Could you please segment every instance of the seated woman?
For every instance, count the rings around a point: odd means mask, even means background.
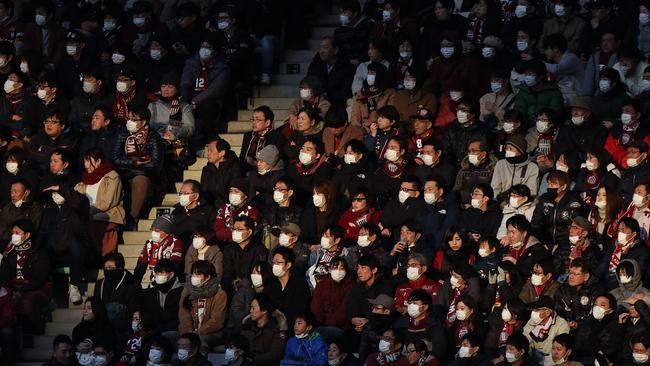
[[[329,161],[329,155],[325,153],[324,145],[322,141],[310,136],[302,145],[300,149],[298,161],[291,165],[287,169],[287,175],[292,178],[296,184],[297,190],[297,197],[300,201],[306,199],[314,184],[325,181],[331,177],[333,168]]]
[[[409,65],[404,72],[404,78],[402,82],[404,89],[398,91],[395,95],[394,105],[400,113],[400,121],[408,121],[411,116],[415,115],[419,109],[424,108],[430,111],[435,115],[437,111],[437,101],[435,95],[422,89],[424,82],[424,76],[417,70],[417,66]]]
[[[14,294],[14,307],[16,315],[24,320],[23,324],[24,328],[33,330],[38,333],[43,331],[44,324],[41,319],[41,311],[49,304],[52,294],[49,282],[51,269],[50,259],[45,249],[32,239],[35,234],[33,223],[28,220],[19,220],[13,224],[11,240],[3,254],[3,259],[0,266],[0,273],[3,278],[9,279],[7,286]]]
[[[199,226],[195,231],[195,233],[192,239],[192,246],[187,251],[185,255],[185,267],[184,271],[187,275],[191,273],[191,269],[194,263],[200,260],[207,261],[213,265],[217,274],[216,278],[220,282],[223,271],[223,254],[218,245],[214,231],[210,227],[204,226]]]
[[[304,143],[310,138],[322,141],[323,132],[325,125],[319,110],[310,108],[301,108],[298,112],[298,119],[296,123],[296,127],[292,131],[287,138],[283,148],[283,154],[288,162],[295,162],[299,160],[299,154]]]
[[[435,314],[431,295],[423,289],[417,289],[412,292],[408,299],[407,312],[406,316],[397,321],[394,327],[402,331],[405,336],[407,342],[411,343],[424,342],[427,348],[433,349],[434,358],[440,359],[444,359],[446,355],[446,350],[447,338],[444,325]]]
[[[162,77],[160,88],[160,98],[149,104],[148,108],[151,113],[150,127],[160,135],[164,142],[165,172],[169,183],[182,180],[182,173],[185,168],[194,161],[194,154],[190,153],[191,142],[195,126],[194,118],[191,106],[180,99],[180,81],[177,73],[169,72]]]
[[[315,315],[318,322],[323,326],[319,328],[319,332],[325,336],[331,335],[335,338],[343,335],[343,330],[347,324],[345,313],[345,308],[347,303],[347,299],[354,285],[353,274],[348,268],[345,258],[341,257],[335,257],[330,263],[330,276],[321,280],[313,291],[310,309]]]
[[[450,365],[455,366],[471,365],[474,366],[491,366],[492,364],[491,360],[483,353],[483,339],[481,334],[476,332],[471,332],[465,334],[462,338],[458,351],[455,358]]]
[[[285,124],[282,128],[283,134],[288,137],[292,131],[296,130],[297,127],[299,111],[304,108],[314,109],[318,110],[322,120],[331,105],[324,94],[324,89],[321,81],[317,76],[310,75],[302,79],[299,84],[300,92],[300,98],[293,101],[290,106],[287,117],[285,119]]]
[[[368,188],[361,186],[350,193],[351,201],[350,208],[344,212],[339,219],[338,224],[345,232],[343,239],[345,245],[357,243],[360,227],[366,224],[378,224],[381,212],[374,207],[373,200]]]
[[[373,123],[377,122],[377,111],[386,105],[395,105],[395,90],[389,87],[390,83],[390,76],[385,66],[380,63],[371,63],[368,67],[368,74],[363,82],[363,86],[354,98],[352,106],[350,121],[352,125],[362,126],[368,131]]]
[[[84,360],[92,357],[93,346],[95,342],[107,336],[116,336],[116,332],[108,319],[105,306],[99,298],[93,297],[88,297],[84,303],[83,310],[82,321],[73,328],[72,336],[72,340],[77,352],[80,363]]]
[[[100,148],[93,148],[85,153],[83,157],[85,170],[81,180],[74,189],[88,198],[91,218],[88,231],[95,248],[97,258],[102,257],[111,252],[115,251],[117,247],[119,225],[125,225],[126,214],[123,205],[123,196],[122,183],[119,175],[113,166],[106,158]]]
[[[329,181],[325,181],[314,185],[312,198],[305,208],[302,215],[300,225],[301,231],[300,240],[310,245],[319,244],[322,236],[328,226],[336,224],[336,220],[340,217],[341,205],[338,198],[338,194],[333,183]]]
[[[444,241],[444,248],[437,250],[435,256],[433,264],[433,269],[438,272],[442,277],[446,277],[451,271],[454,264],[459,262],[464,263],[474,264],[475,258],[470,247],[469,240],[466,232],[462,229],[454,225],[452,225],[447,232]]]
[[[31,187],[35,188],[39,186],[38,173],[37,169],[30,160],[28,160],[24,149],[18,146],[14,146],[8,150],[5,162],[5,167],[0,175],[0,205],[3,206],[11,201],[10,190],[12,184],[21,179],[26,181],[29,185]]]
[[[192,264],[190,282],[183,291],[181,295],[181,306],[179,310],[179,333],[194,332],[200,336],[203,345],[201,352],[204,353],[210,351],[223,340],[220,333],[224,324],[226,313],[227,296],[225,291],[221,289],[214,266],[209,262],[201,259]],[[202,309],[200,317],[199,309]]]
[[[121,178],[129,183],[131,194],[131,204],[130,215],[127,219],[128,223],[127,229],[135,229],[140,216],[140,212],[144,204],[146,198],[152,194],[152,179],[159,177],[163,159],[162,141],[159,135],[151,132],[149,125],[151,117],[150,111],[143,107],[130,110],[125,129],[118,132],[113,145],[111,159],[117,168]]]

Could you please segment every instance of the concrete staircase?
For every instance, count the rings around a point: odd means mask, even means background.
[[[338,15],[329,15],[321,18],[313,29],[309,43],[310,50],[290,50],[284,51],[278,74],[273,76],[272,85],[257,88],[246,110],[239,110],[237,121],[229,121],[227,133],[220,135],[231,144],[232,149],[236,154],[240,153],[244,133],[250,130],[252,113],[253,109],[262,105],[267,105],[274,111],[276,123],[281,123],[288,114],[288,110],[292,101],[298,98],[298,84],[307,72],[308,66],[318,49],[320,40],[324,35],[331,35],[339,20]],[[82,306],[75,306],[71,304],[67,309],[56,309],[52,314],[52,321],[47,323],[44,336],[34,336],[34,347],[24,349],[17,366],[39,366],[50,358],[52,353],[52,342],[54,337],[59,334],[66,334],[71,335],[74,327],[82,320]],[[169,209],[178,202],[178,194],[166,194],[160,206],[151,209],[148,218],[139,220],[138,231],[124,232],[124,244],[118,245],[118,251],[124,255],[127,269],[133,271],[145,240],[149,238],[151,225],[160,209]],[[201,169],[207,164],[207,159],[199,157],[196,162],[184,172],[183,179],[195,179],[200,181]],[[288,64],[300,64],[300,74],[286,74]],[[84,297],[91,296],[94,290],[94,283],[89,283]],[[142,284],[144,289],[149,286],[148,272]],[[102,278],[103,274],[100,269],[98,277]],[[177,192],[180,187],[180,181],[176,186]]]

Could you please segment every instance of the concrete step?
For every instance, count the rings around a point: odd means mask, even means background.
[[[328,14],[330,15],[321,16],[316,20],[316,24],[319,26],[323,26],[336,27],[340,26],[340,19],[339,14]]]
[[[164,206],[173,206],[179,203],[179,195],[175,193],[166,193],[161,204]],[[195,170],[185,170],[188,171],[197,171]],[[200,174],[200,169],[199,172]]]
[[[280,74],[273,76],[273,85],[290,85],[298,88],[300,82],[307,74]]]
[[[43,362],[45,362],[51,358],[53,352],[52,349],[52,344],[47,348],[27,348],[23,349],[20,355],[20,360],[30,362],[41,362],[38,364],[42,365]],[[71,333],[67,334],[71,336]]]
[[[57,309],[52,312],[52,323],[69,323],[80,322],[82,318],[82,309]]]
[[[146,231],[146,232],[150,231],[153,220],[151,219],[140,219],[138,223],[138,231]]]
[[[270,85],[272,86],[261,87],[259,90],[259,94],[256,93],[257,97],[266,98],[299,98],[299,90],[298,85]]]
[[[196,160],[196,162],[192,165],[188,167],[188,170],[202,170],[205,165],[206,165],[208,161],[207,158],[203,157],[197,157]],[[177,193],[179,191],[178,187],[177,189]]]
[[[151,233],[150,231],[125,231],[123,234],[124,243],[127,244],[143,245],[150,237]]]
[[[335,28],[337,27],[314,27],[313,29],[312,27],[311,39],[320,39],[325,36],[333,36]]]
[[[304,74],[308,71],[309,65],[311,60],[303,62],[281,62],[278,70],[280,71],[279,74],[287,74],[291,75],[296,74]],[[293,65],[288,70],[287,65]],[[297,70],[294,65],[298,65],[298,66]],[[291,70],[291,72],[288,71]]]
[[[269,107],[273,110],[275,115],[281,116],[275,112],[276,109],[280,110],[281,109],[288,110],[292,102],[297,98],[290,98],[286,97],[284,98],[255,98],[252,100],[253,106],[249,105],[249,109],[253,110],[257,107],[264,105]]]
[[[49,357],[47,359],[36,362],[28,361],[23,361],[14,363],[14,366],[42,366],[44,362],[46,362]],[[50,349],[52,347],[51,343],[50,345]],[[50,354],[51,356],[51,352],[50,350]]]
[[[183,174],[183,180],[192,179],[200,181],[201,177],[201,171],[189,171],[185,170]],[[241,150],[238,149],[234,151],[237,153]]]
[[[307,63],[311,62],[315,55],[315,51],[310,49],[305,50],[288,50],[284,52],[284,56],[282,60],[288,63],[298,63],[307,62]]]
[[[75,322],[65,322],[47,323],[45,327],[45,335],[51,336],[55,336],[59,334],[66,334],[71,335],[73,328],[79,323],[79,319]],[[52,346],[50,343],[49,349],[50,351]],[[50,353],[51,355],[51,350]]]
[[[221,134],[220,137],[227,141],[231,146],[241,146],[243,142],[243,134],[239,133],[228,133],[226,134]],[[277,99],[286,99],[284,98],[274,98]],[[292,101],[292,98],[285,98],[287,99],[291,99]]]
[[[237,120],[240,121],[248,121],[250,124],[250,120],[252,117],[253,113],[253,109],[249,109],[245,110],[239,110],[238,112],[238,116]],[[289,105],[287,105],[287,106],[283,108],[273,109],[273,112],[275,116],[275,120],[277,120],[281,117],[278,116],[286,116],[288,113],[288,109]],[[256,106],[262,105],[263,104],[257,103],[256,102]],[[285,75],[288,76],[294,76],[292,75]],[[297,88],[297,83],[296,86]]]
[[[125,258],[131,258],[135,257],[135,258],[139,257],[140,254],[142,250],[144,244],[140,245],[132,244],[123,244],[118,246],[118,252],[122,254]]]
[[[251,123],[247,121],[230,121],[228,124],[228,133],[243,133],[247,132],[251,130]]]

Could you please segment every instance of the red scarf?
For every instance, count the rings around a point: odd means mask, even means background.
[[[314,174],[319,167],[328,160],[327,159],[324,155],[318,160],[318,161],[308,166],[304,166],[301,162],[296,163],[296,167],[298,174],[304,176]]]
[[[452,296],[449,308],[448,309],[447,315],[446,322],[447,327],[451,327],[451,326],[456,319],[456,305],[462,293],[462,291],[458,288],[453,288],[452,291]]]
[[[403,158],[401,162],[394,163],[387,160],[385,160],[382,168],[385,174],[390,177],[392,178],[396,178],[400,176],[403,172],[406,166],[406,162]]]
[[[260,132],[253,132],[252,134],[251,141],[248,148],[246,156],[252,159],[253,161],[257,159],[257,153],[265,146],[266,134],[271,131],[271,127],[270,127]]]
[[[632,245],[633,244],[631,244],[624,246],[620,244],[616,244],[616,246],[611,258],[609,266],[609,272],[615,272],[616,269],[621,260],[621,258],[623,254],[627,254],[630,249]]]
[[[539,298],[542,294],[544,291],[552,281],[552,278],[551,278],[548,280],[540,286],[537,286],[533,285],[533,288],[536,294],[537,298]]]
[[[477,45],[482,45],[483,40],[485,20],[476,18],[474,18],[470,23],[466,35],[466,39]]]
[[[149,130],[149,126],[145,124],[141,129],[134,133],[127,136],[125,143],[125,153],[127,157],[136,157],[144,155],[144,149],[146,145]]]
[[[112,108],[113,114],[117,118],[121,120],[126,120],[129,112],[128,105],[133,99],[136,91],[135,87],[132,87],[124,93],[117,93],[115,101]]]
[[[114,169],[113,165],[109,163],[101,163],[91,174],[85,171],[82,177],[82,182],[86,185],[92,185],[97,183],[108,173]]]
[[[384,142],[382,146],[381,143],[379,136],[377,136],[374,148],[376,154],[380,161],[381,160],[385,160],[384,155],[387,148],[388,140],[389,142],[390,138],[387,138]],[[387,133],[391,135],[389,137],[398,136],[399,132],[399,128],[393,128]]]
[[[554,160],[553,144],[555,136],[555,131],[549,133],[540,133],[537,140],[537,153],[542,155],[546,155],[550,160]]]

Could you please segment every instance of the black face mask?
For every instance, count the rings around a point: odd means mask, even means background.
[[[390,328],[392,321],[390,314],[379,314],[373,313],[369,315],[370,324],[372,329],[378,331],[382,331]]]
[[[527,160],[527,156],[525,155],[521,155],[514,157],[510,157],[506,158],[506,161],[511,164],[517,164],[522,163]]]
[[[124,272],[124,270],[122,269],[112,269],[110,270],[104,270],[104,276],[107,281],[113,282],[120,279]]]
[[[547,188],[547,193],[553,198],[557,197],[558,193],[558,188]]]

